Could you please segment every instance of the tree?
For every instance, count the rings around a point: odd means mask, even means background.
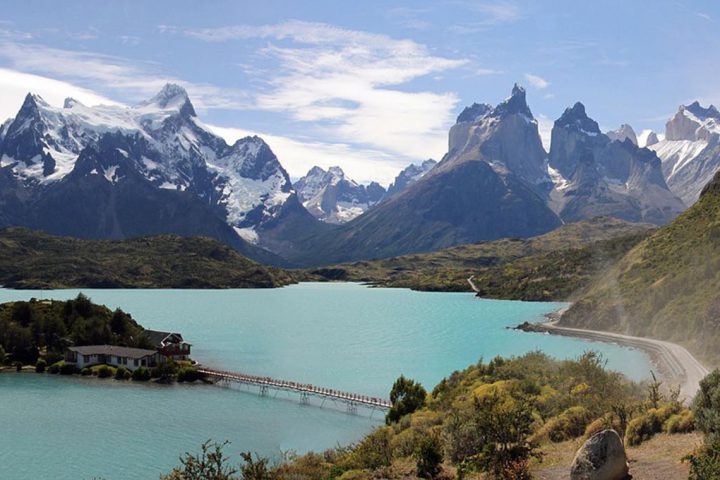
[[[228,457],[223,452],[223,448],[230,442],[218,443],[213,443],[209,440],[201,445],[201,453],[197,455],[186,452],[180,459],[181,466],[174,468],[168,475],[161,475],[160,480],[239,480],[236,476],[237,470],[230,466]]]
[[[489,473],[494,479],[513,480],[528,478],[527,463],[530,457],[537,456],[537,446],[529,442],[533,423],[532,410],[528,400],[521,394],[502,393],[494,391],[474,400],[473,404],[451,418],[447,426],[448,442],[451,457],[456,462]]]
[[[715,441],[720,441],[720,370],[716,369],[704,378],[700,383],[700,389],[695,398],[693,405],[696,426],[710,438],[710,443],[718,443]]]
[[[391,390],[390,397],[392,405],[386,416],[386,422],[388,425],[397,421],[404,416],[414,412],[420,408],[425,404],[427,393],[420,383],[418,383],[401,375],[395,382]]]
[[[422,478],[433,479],[440,471],[440,465],[443,459],[441,444],[436,435],[431,435],[421,440],[416,450],[415,454],[417,461],[416,465],[417,471],[417,475]]]
[[[269,461],[267,458],[259,458],[256,453],[254,460],[251,452],[243,452],[240,454],[245,463],[241,467],[241,472],[243,480],[271,480],[275,477],[271,473],[268,467]]]
[[[651,371],[652,381],[648,386],[648,400],[652,407],[653,408],[657,409],[663,400],[663,396],[661,392],[662,382],[658,381],[653,371]]]

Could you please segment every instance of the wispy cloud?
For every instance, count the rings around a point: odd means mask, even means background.
[[[539,89],[543,89],[547,88],[550,84],[550,82],[543,78],[534,74],[526,73],[524,76],[528,83],[534,88]]]
[[[446,147],[446,129],[452,121],[452,112],[459,99],[454,93],[401,90],[395,87],[407,84],[420,77],[436,74],[468,64],[466,60],[446,58],[432,54],[426,47],[411,40],[396,39],[385,35],[347,29],[327,24],[298,21],[269,25],[238,25],[215,28],[187,29],[164,26],[161,31],[178,33],[208,42],[216,42],[257,38],[277,41],[261,49],[262,55],[276,63],[275,76],[267,80],[267,87],[255,96],[255,108],[289,114],[294,121],[311,123],[332,141],[366,145],[399,155],[419,158],[442,155]]]
[[[517,21],[523,18],[523,12],[516,4],[506,1],[474,1],[458,0],[453,4],[463,7],[471,12],[467,21],[450,26],[449,30],[458,34],[471,34],[485,31],[496,25]]]
[[[41,76],[0,68],[0,123],[6,119],[15,116],[21,105],[24,98],[29,91],[38,94],[51,104],[61,106],[65,97],[72,97],[89,106],[100,104],[117,104],[110,99],[90,90],[78,87],[69,83]]]
[[[201,110],[211,108],[233,109],[246,108],[248,104],[248,97],[244,92],[208,84],[188,82],[181,79],[163,74],[159,65],[132,61],[114,56],[60,49],[36,44],[5,40],[0,42],[0,57],[10,69],[59,79],[97,89],[99,85],[106,92],[121,96],[123,101],[135,101],[147,98],[160,90],[166,82],[178,83],[186,87],[192,96],[195,104]]]

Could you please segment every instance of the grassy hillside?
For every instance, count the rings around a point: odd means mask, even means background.
[[[473,276],[482,297],[525,300],[564,300],[596,274],[625,253],[648,234],[650,226],[630,223],[607,217],[602,217],[566,225],[552,232],[529,239],[508,239],[464,245],[432,253],[409,255],[382,260],[366,261],[305,271],[304,279],[359,281],[381,286],[400,287],[431,291],[469,291],[468,277]]]
[[[698,202],[669,225],[659,229],[629,252],[606,273],[593,282],[579,297],[574,305],[562,318],[562,323],[589,328],[619,331],[671,340],[681,343],[712,365],[720,364],[720,281],[720,173],[706,188]]]
[[[68,288],[72,287],[105,288],[266,288],[286,285],[295,281],[289,273],[280,269],[263,266],[244,257],[231,248],[215,240],[203,237],[183,237],[166,235],[117,241],[84,240],[75,238],[54,236],[19,228],[0,229],[0,285],[13,288]]]

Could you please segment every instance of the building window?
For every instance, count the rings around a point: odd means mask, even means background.
[[[90,356],[88,355],[83,355],[83,362],[85,363],[89,363],[90,360]]]
[[[141,362],[142,366],[146,366],[147,363],[145,359],[142,359]]]
[[[137,367],[138,365],[138,359],[134,359],[134,366]]]

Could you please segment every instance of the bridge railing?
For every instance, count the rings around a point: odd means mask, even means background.
[[[251,375],[242,373],[219,370],[204,368],[198,370],[198,371],[211,377],[222,378],[230,381],[234,381],[259,385],[264,385],[282,389],[291,390],[321,396],[387,409],[391,407],[391,403],[386,399],[321,387],[310,384],[259,376]]]

